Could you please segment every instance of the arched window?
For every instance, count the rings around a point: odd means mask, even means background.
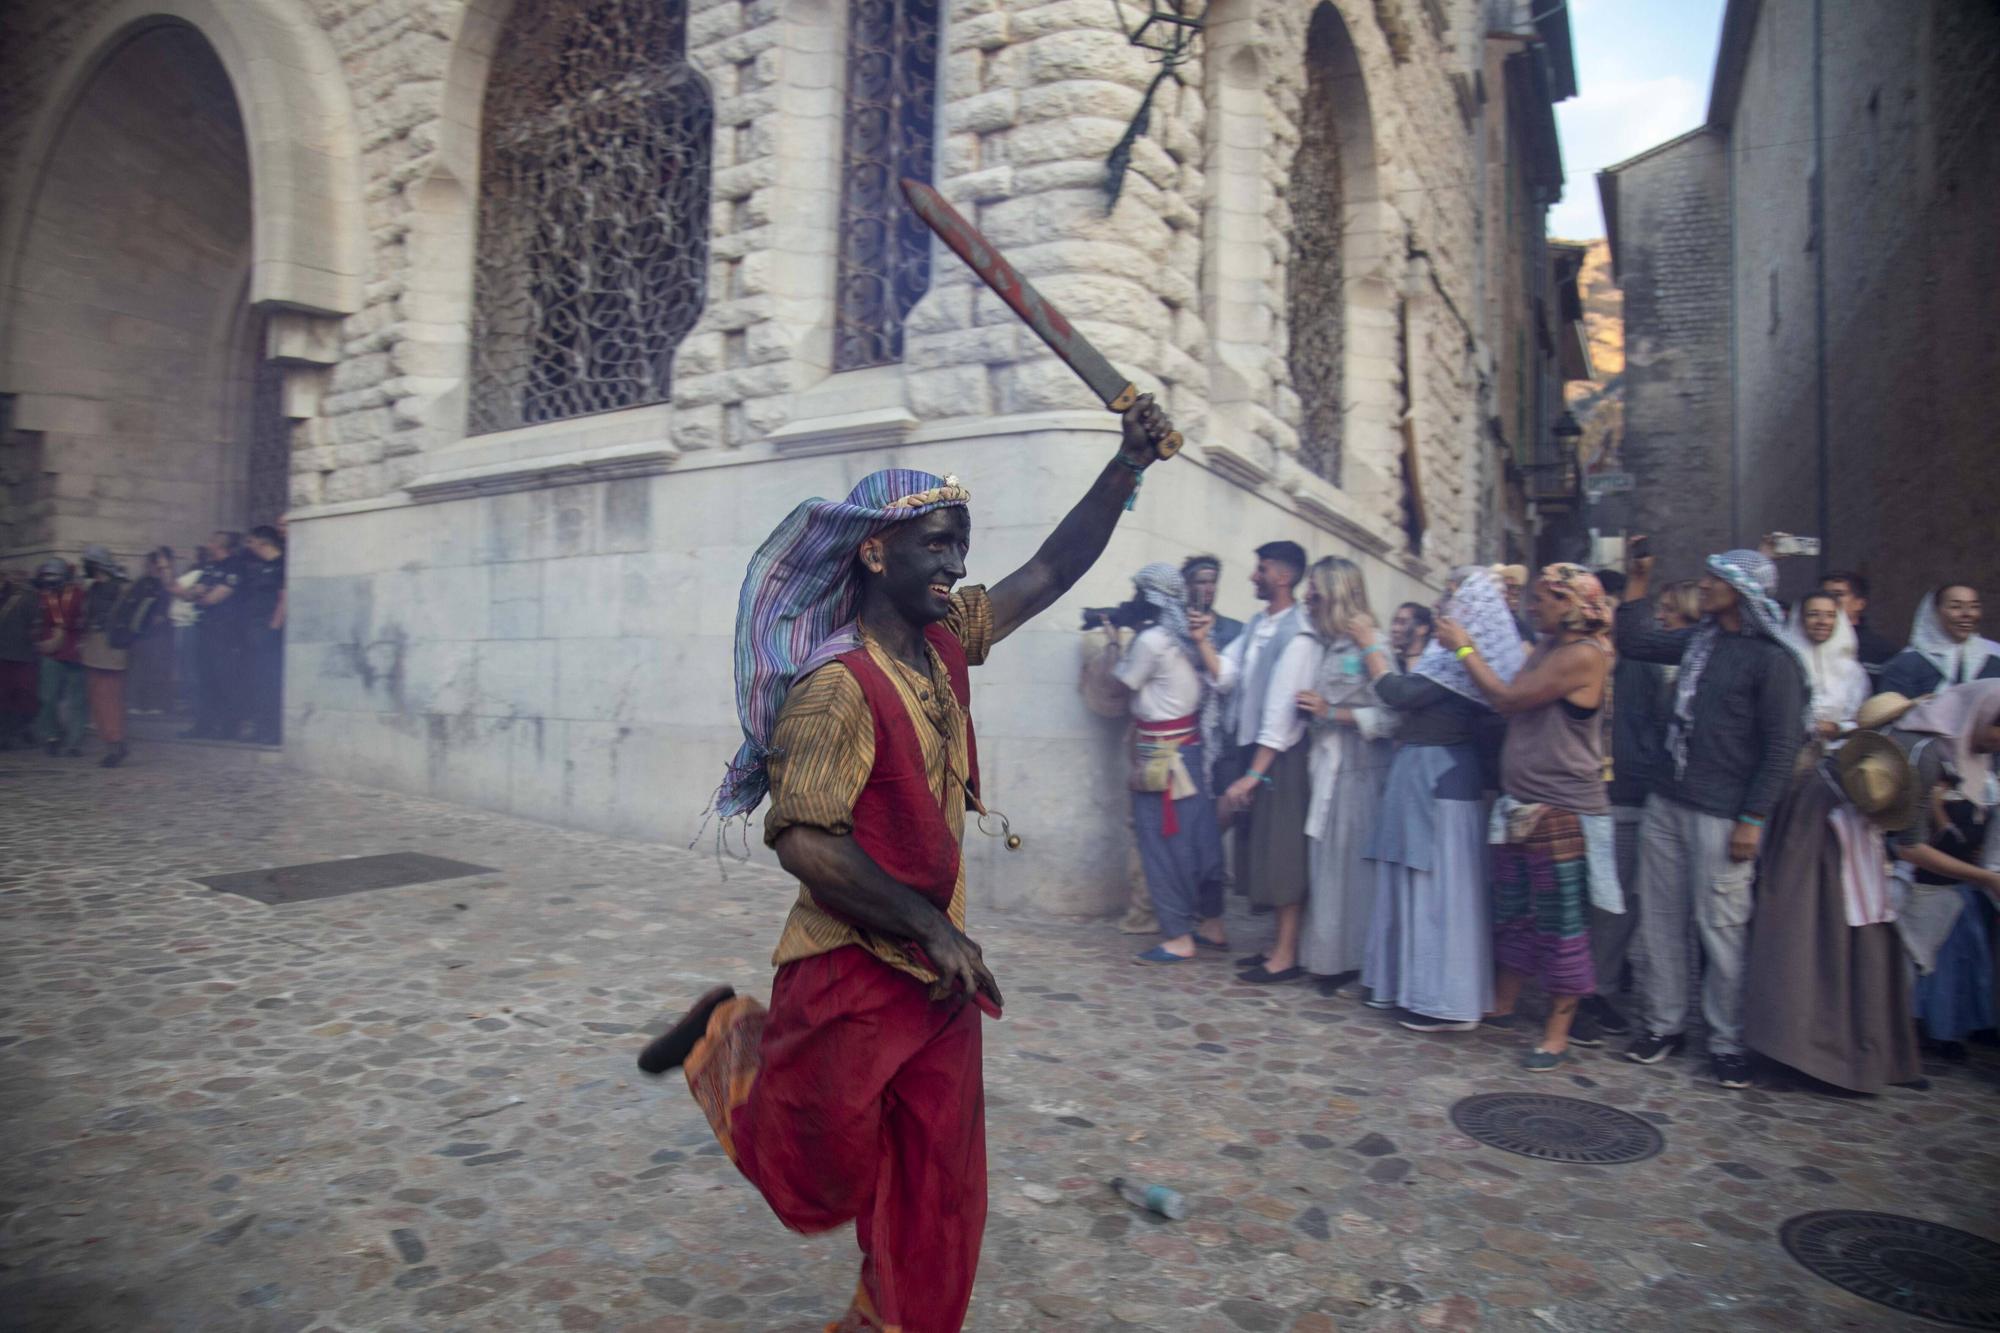
[[[850,11],[848,86],[833,369],[842,371],[902,361],[905,317],[929,288],[930,232],[904,204],[896,182],[905,175],[928,183],[932,177],[939,12],[938,0],[853,0]]]
[[[521,0],[498,40],[483,104],[469,431],[479,433],[665,401],[669,397],[674,351],[700,314],[706,287],[713,105],[707,82],[684,60],[686,11],[682,0]]]
[[[1350,39],[1338,14],[1329,3],[1316,6],[1308,31],[1304,87],[1299,108],[1299,141],[1291,176],[1291,247],[1286,279],[1290,341],[1287,364],[1301,405],[1299,461],[1319,475],[1339,485],[1342,459],[1342,402],[1345,310],[1343,260],[1344,200],[1337,83]]]

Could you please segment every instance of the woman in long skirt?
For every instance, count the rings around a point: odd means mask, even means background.
[[[1483,777],[1474,733],[1490,711],[1460,660],[1434,641],[1410,673],[1378,675],[1374,688],[1381,703],[1399,712],[1398,743],[1368,854],[1376,867],[1376,893],[1363,978],[1373,1007],[1402,1007],[1402,1026],[1421,1032],[1473,1031],[1494,1000]],[[1441,612],[1462,625],[1491,669],[1510,682],[1524,659],[1519,633],[1497,580],[1484,568],[1463,569]],[[1355,634],[1364,651],[1374,643],[1373,634]]]
[[[1311,718],[1309,760],[1311,785],[1305,825],[1309,838],[1309,893],[1300,945],[1300,961],[1325,995],[1357,977],[1364,961],[1376,888],[1374,868],[1367,860],[1368,843],[1380,811],[1382,790],[1393,755],[1394,712],[1378,705],[1371,680],[1393,668],[1393,652],[1377,638],[1364,652],[1354,630],[1375,631],[1360,570],[1352,561],[1328,556],[1311,567],[1304,589],[1310,635],[1324,646],[1313,685],[1298,695],[1300,708]]]
[[[1891,914],[1885,833],[1911,824],[1915,786],[1908,762],[1888,739],[1861,732],[1800,777],[1770,816],[1756,887],[1756,907],[1746,964],[1745,1041],[1754,1050],[1823,1082],[1861,1093],[1878,1093],[1887,1085],[1915,1080],[1922,1075],[1911,1015],[1908,963]]]

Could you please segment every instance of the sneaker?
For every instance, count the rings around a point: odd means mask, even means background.
[[[1530,1072],[1550,1072],[1572,1062],[1572,1058],[1567,1051],[1561,1052],[1549,1052],[1537,1047],[1532,1049],[1523,1056],[1521,1063],[1523,1069]]]
[[[1569,1042],[1573,1045],[1594,1048],[1601,1047],[1605,1041],[1605,1032],[1589,1012],[1580,1007],[1573,1020],[1569,1035]]]
[[[1645,1065],[1656,1064],[1671,1055],[1679,1053],[1685,1041],[1683,1034],[1664,1034],[1647,1031],[1632,1043],[1624,1054],[1628,1060]]]
[[[1711,1068],[1716,1081],[1724,1088],[1735,1089],[1749,1088],[1752,1083],[1747,1059],[1739,1054],[1716,1054],[1712,1056]]]
[[[1414,1013],[1410,1013],[1399,1020],[1400,1025],[1409,1030],[1424,1033],[1466,1032],[1475,1030],[1480,1026],[1477,1020],[1457,1021],[1432,1017]]]
[[[1607,999],[1599,994],[1583,998],[1580,1007],[1581,1012],[1592,1020],[1599,1031],[1612,1036],[1626,1036],[1633,1030],[1630,1020]]]

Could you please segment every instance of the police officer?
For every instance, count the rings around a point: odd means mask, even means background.
[[[219,529],[210,537],[209,556],[191,597],[200,612],[196,628],[200,679],[194,728],[182,734],[184,738],[237,740],[244,714],[241,661],[243,654],[243,604],[236,599],[250,559],[242,548],[242,533]]]
[[[285,553],[282,533],[272,526],[259,526],[248,536],[248,557],[236,598],[241,604],[243,667],[248,686],[249,711],[253,740],[262,745],[280,744],[282,721],[282,675],[285,569]]]

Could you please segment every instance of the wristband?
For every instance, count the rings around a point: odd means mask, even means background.
[[[1744,814],[1737,817],[1737,822],[1762,829],[1766,824],[1765,818]]]
[[[1476,647],[1468,644],[1456,650],[1455,655],[1458,660],[1463,661],[1475,654],[1477,651]]]
[[[1258,773],[1253,771],[1249,775],[1255,778],[1262,784],[1266,786],[1272,785],[1272,780],[1268,773]]]
[[[1134,476],[1133,492],[1126,498],[1123,507],[1125,511],[1132,511],[1135,507],[1139,492],[1143,482],[1146,465],[1135,462],[1121,452],[1114,457],[1118,463],[1132,472]]]
[[[1363,650],[1362,655],[1364,659],[1369,655],[1378,652],[1388,653],[1388,647],[1378,641]]]

